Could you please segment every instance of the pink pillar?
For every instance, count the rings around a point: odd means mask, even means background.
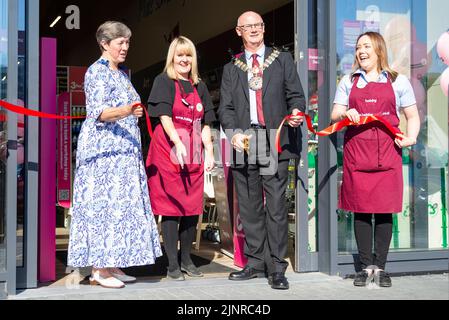
[[[233,232],[234,260],[234,264],[239,267],[244,268],[247,263],[247,259],[244,254],[244,250],[245,236],[240,218],[240,214],[238,204],[237,196],[232,174],[232,172],[228,164],[230,164],[232,155],[232,148],[230,144],[227,139],[222,139],[221,143],[222,155],[222,160],[225,177],[225,181],[227,182],[227,195],[229,212],[230,216],[233,221],[233,225],[234,227]]]
[[[55,260],[56,248],[56,131],[56,121],[43,119],[40,122],[40,144],[39,148],[40,152],[39,159],[40,166],[39,179],[39,237],[38,258],[39,262],[38,279],[41,282],[48,282],[56,280],[56,264]],[[56,114],[56,68],[57,58],[56,58],[57,46],[56,39],[50,38],[42,38],[40,55],[41,59],[40,88],[41,97],[40,104],[42,112]]]

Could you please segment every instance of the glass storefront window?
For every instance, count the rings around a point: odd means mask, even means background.
[[[6,183],[6,168],[7,150],[6,111],[0,107],[0,272],[5,271],[6,269],[6,188],[5,190]],[[7,91],[7,81],[8,52],[7,37],[8,15],[8,0],[0,0],[0,99],[6,99]]]
[[[338,0],[337,5],[337,26],[336,30],[337,48],[337,81],[351,72],[354,55],[355,42],[359,34],[368,31],[377,31],[383,35],[387,43],[390,67],[408,77],[413,87],[421,120],[421,129],[416,146],[403,150],[404,197],[403,211],[394,216],[393,227],[392,251],[444,249],[448,248],[447,196],[448,140],[448,102],[439,85],[439,78],[445,67],[436,54],[436,44],[439,36],[449,28],[449,23],[444,13],[449,12],[449,2],[442,0],[419,1],[415,0],[403,1],[377,0]],[[357,250],[354,237],[352,213],[340,211],[338,217],[339,249],[340,253],[351,253]],[[338,151],[340,160],[343,150],[343,134],[338,135]],[[401,131],[406,132],[405,119],[401,114]],[[339,188],[341,183],[342,164],[339,160]]]

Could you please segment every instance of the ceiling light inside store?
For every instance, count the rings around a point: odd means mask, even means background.
[[[53,28],[56,24],[62,17],[60,16],[58,16],[53,22],[50,26],[50,28]]]
[[[1,81],[5,81],[7,78],[7,76],[4,76]]]

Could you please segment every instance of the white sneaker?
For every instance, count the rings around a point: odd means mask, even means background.
[[[129,283],[136,282],[137,279],[135,277],[126,275],[127,274],[122,274],[111,272],[110,272],[113,277],[119,280],[124,283]]]
[[[124,283],[118,279],[114,277],[104,278],[101,276],[99,271],[97,271],[93,273],[89,279],[90,283],[90,285],[99,285],[105,288],[111,288],[116,289],[125,287]]]

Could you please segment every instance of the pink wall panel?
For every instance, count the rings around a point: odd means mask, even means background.
[[[40,150],[39,161],[40,165],[39,198],[39,246],[38,257],[39,261],[38,278],[39,282],[48,282],[56,280],[56,267],[55,263],[56,243],[56,131],[56,121],[43,119],[40,122]],[[40,103],[42,112],[56,114],[56,66],[57,60],[56,56],[57,48],[57,44],[56,39],[48,38],[41,38],[41,50],[40,54],[41,64],[40,82],[41,98]]]

